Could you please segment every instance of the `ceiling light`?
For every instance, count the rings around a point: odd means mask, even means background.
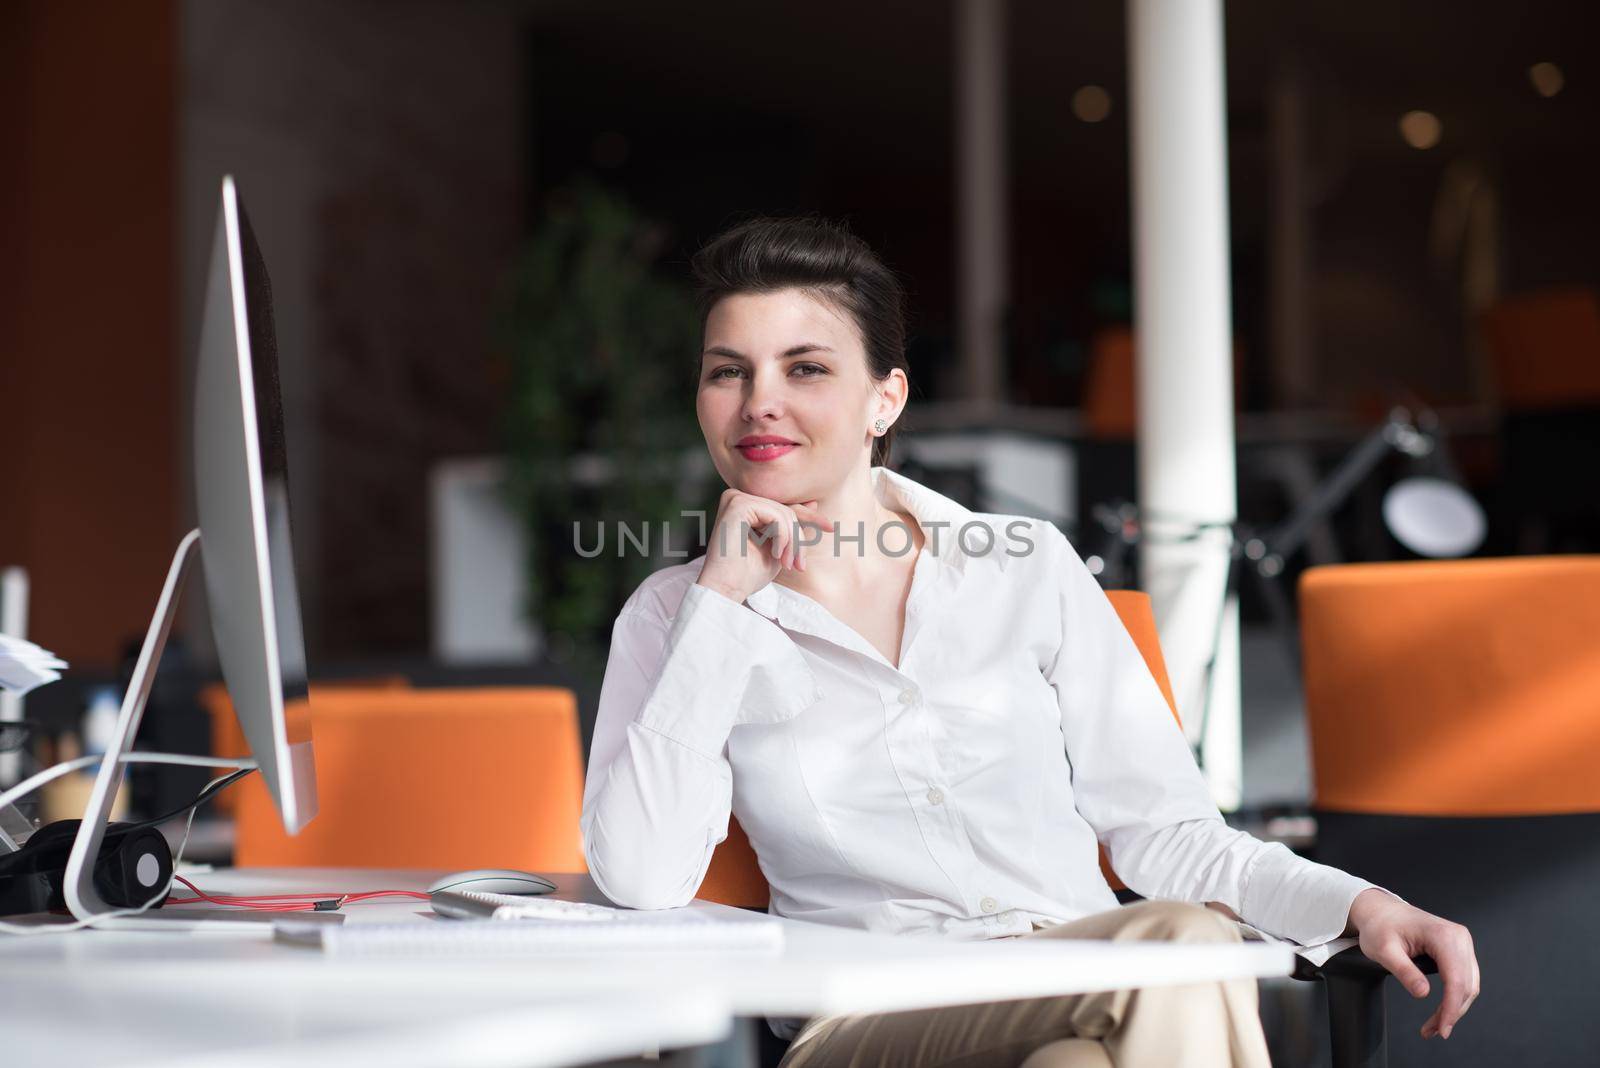
[[[1399,129],[1402,137],[1411,147],[1421,150],[1430,149],[1439,143],[1442,133],[1442,125],[1439,119],[1430,112],[1422,110],[1413,110],[1404,114],[1399,121]]]
[[[1077,118],[1088,123],[1097,123],[1107,118],[1111,109],[1111,99],[1109,93],[1102,87],[1095,85],[1087,85],[1077,90],[1072,97],[1072,109]]]
[[[1558,66],[1549,62],[1540,62],[1532,65],[1528,71],[1529,78],[1535,90],[1542,96],[1548,98],[1557,95],[1564,86],[1564,74]]]

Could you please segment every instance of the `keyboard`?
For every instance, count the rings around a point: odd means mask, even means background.
[[[610,921],[616,919],[623,910],[607,906],[530,896],[453,890],[435,892],[430,899],[433,911],[441,916],[461,919]]]

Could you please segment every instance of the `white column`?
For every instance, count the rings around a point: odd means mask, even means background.
[[[1007,143],[1005,123],[1005,0],[956,0],[955,13],[957,176],[957,309],[961,396],[980,410],[990,409],[1003,398],[1003,319],[1007,301]]]
[[[1232,521],[1236,515],[1222,6],[1220,0],[1129,0],[1128,32],[1138,381],[1139,498],[1153,542],[1142,547],[1141,562],[1182,718],[1190,732],[1198,731],[1219,615],[1221,637],[1201,751],[1215,799],[1224,810],[1238,807],[1241,789],[1239,646],[1237,604],[1222,612],[1228,540],[1226,530],[1183,545],[1159,541],[1200,521]]]

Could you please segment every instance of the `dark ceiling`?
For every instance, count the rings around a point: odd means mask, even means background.
[[[953,275],[953,5],[896,0],[753,4],[728,0],[669,5],[603,0],[551,0],[528,7],[532,197],[578,170],[598,170],[677,226],[683,255],[739,211],[805,209],[846,216],[909,277],[914,330],[930,363],[947,362]],[[1428,227],[1444,170],[1452,160],[1471,158],[1501,184],[1509,287],[1600,279],[1591,249],[1600,241],[1600,220],[1589,191],[1598,186],[1600,40],[1592,2],[1355,3],[1238,1],[1225,4],[1236,327],[1247,348],[1262,348],[1272,164],[1268,102],[1286,71],[1305,83],[1317,266],[1330,290],[1325,317],[1342,318],[1342,294],[1356,292],[1374,316],[1416,314],[1416,322],[1375,328],[1417,358],[1420,375],[1444,374],[1445,392],[1462,384],[1448,369],[1461,345],[1459,316],[1428,272]],[[1124,4],[1011,0],[1008,32],[1014,359],[1057,361],[1067,379],[1093,326],[1127,312],[1105,293],[1127,288],[1129,233]],[[1397,133],[1399,115],[1420,107],[1443,122],[1443,139],[1429,152],[1410,148]],[[1108,120],[1090,125],[1072,116],[1070,96],[1086,83],[1104,85],[1113,100]],[[1526,70],[1539,60],[1561,65],[1567,86],[1550,100],[1534,93]],[[594,147],[603,133],[621,134],[627,158],[597,167]],[[1353,344],[1328,323],[1329,346]]]

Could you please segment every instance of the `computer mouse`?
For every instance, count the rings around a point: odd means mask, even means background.
[[[538,895],[554,891],[557,885],[542,876],[520,871],[503,869],[479,869],[450,874],[437,879],[426,888],[430,894],[445,890],[520,895]]]

